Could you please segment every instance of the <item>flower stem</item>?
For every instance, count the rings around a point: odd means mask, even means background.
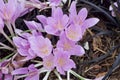
[[[13,51],[15,50],[10,47],[0,42],[0,45],[4,47],[4,48],[9,50]]]
[[[10,23],[8,22],[6,22],[6,25],[12,37],[13,35],[14,37],[14,32]]]
[[[59,73],[55,70],[54,72],[58,78],[59,80],[63,80],[62,79]]]
[[[71,72],[67,71],[67,80],[70,80],[70,73]]]
[[[8,37],[4,31],[2,31],[2,33],[7,40],[14,46],[14,44],[10,38]]]
[[[44,80],[48,80],[49,75],[51,71],[48,71],[43,79]]]
[[[79,78],[79,80],[89,80],[91,79],[87,79],[81,76],[72,70],[69,70],[70,73]]]

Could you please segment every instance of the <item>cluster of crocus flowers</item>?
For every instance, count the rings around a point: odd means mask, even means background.
[[[37,19],[42,23],[40,23],[33,21],[28,21],[24,20],[24,22],[28,28],[30,32],[25,32],[19,29],[16,29],[15,24],[15,20],[19,17],[25,14],[26,14],[26,10],[28,10],[28,8],[33,9],[33,7],[39,8],[44,8],[45,6],[46,5],[38,0],[28,0],[30,1],[22,0],[9,0],[5,2],[2,0],[0,2],[3,5],[0,5],[0,31],[6,38],[16,49],[17,50],[15,50],[8,46],[2,43],[0,43],[0,45],[4,46],[7,49],[15,52],[15,55],[11,58],[12,68],[11,72],[8,72],[8,68],[5,67],[8,65],[2,66],[2,63],[0,63],[0,79],[3,78],[1,75],[5,74],[6,77],[8,74],[10,79],[16,80],[25,77],[25,80],[39,80],[39,75],[42,73],[47,72],[43,80],[47,80],[48,76],[49,76],[50,72],[54,72],[58,77],[61,80],[60,74],[61,75],[66,75],[67,71],[68,79],[66,80],[70,80],[70,76],[69,73],[73,73],[76,74],[72,71],[72,68],[76,68],[76,64],[75,63],[71,58],[71,56],[82,56],[86,53],[85,52],[84,48],[79,44],[78,43],[82,38],[86,30],[87,29],[95,25],[99,22],[99,18],[90,18],[86,19],[88,14],[88,12],[86,8],[82,8],[77,14],[76,7],[76,2],[74,1],[72,2],[69,10],[69,14],[64,14],[63,9],[57,6],[60,4],[61,0],[48,0],[52,6],[52,12],[50,17],[47,17],[43,15],[37,15]],[[12,36],[15,36],[11,39],[7,36],[3,30],[4,26],[4,22],[6,24]],[[29,65],[30,66],[22,67],[27,61],[31,61],[35,62]],[[3,70],[7,70],[4,74]],[[17,60],[17,58],[18,57],[21,59]],[[10,3],[11,4],[13,5],[11,7]],[[25,4],[27,4],[27,8],[26,6]],[[12,3],[15,2],[14,4]],[[37,58],[38,60],[35,59]]]
[[[76,2],[73,1],[70,7],[69,11],[69,15],[63,13],[62,9],[59,7],[52,7],[52,13],[50,17],[47,17],[43,15],[38,15],[37,18],[42,24],[41,26],[41,24],[34,21],[24,21],[25,23],[28,27],[31,32],[30,33],[26,32],[24,32],[21,30],[16,30],[16,32],[18,36],[13,37],[13,41],[17,48],[18,53],[24,58],[19,61],[23,62],[21,61],[25,62],[29,60],[33,60],[37,57],[41,59],[40,61],[37,61],[38,63],[34,65],[33,64],[29,66],[28,67],[15,69],[12,73],[12,75],[14,75],[18,77],[16,78],[21,78],[21,76],[17,76],[22,74],[24,78],[25,77],[26,77],[25,80],[29,80],[30,78],[34,80],[39,80],[39,74],[43,72],[47,72],[45,77],[43,78],[46,80],[51,71],[54,71],[56,75],[60,78],[60,74],[62,75],[66,75],[66,72],[69,72],[72,68],[76,68],[76,64],[75,63],[71,58],[72,54],[74,56],[81,56],[85,54],[84,48],[80,45],[78,43],[82,38],[86,30],[87,29],[93,26],[98,23],[99,19],[97,18],[92,18],[86,19],[88,14],[88,12],[86,8],[82,8],[77,15],[76,6]],[[51,39],[56,38],[58,39],[54,40]],[[42,67],[40,68],[35,68],[37,67]]]

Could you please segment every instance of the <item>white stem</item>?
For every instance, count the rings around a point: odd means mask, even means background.
[[[62,79],[59,73],[55,70],[54,72],[58,78],[59,80],[63,80]]]
[[[34,66],[37,67],[38,67],[43,65],[40,61],[39,63]]]
[[[0,45],[7,49],[12,50],[10,51],[14,51],[15,50],[10,47],[0,42]]]
[[[13,49],[6,47],[0,47],[0,49],[5,49],[9,50],[14,51]]]
[[[14,44],[10,38],[8,37],[4,31],[2,31],[2,33],[7,40],[14,46]]]
[[[39,68],[39,73],[42,73],[50,71],[48,70],[43,67],[40,69]]]
[[[67,80],[70,80],[70,73],[71,72],[67,71]]]
[[[11,35],[14,36],[14,32],[10,23],[8,22],[6,22],[6,25]]]
[[[51,71],[48,71],[43,79],[44,80],[48,80],[49,75]]]
[[[75,76],[76,77],[77,77],[81,80],[90,80],[92,79],[88,79],[81,76],[72,70],[69,70],[69,72]]]

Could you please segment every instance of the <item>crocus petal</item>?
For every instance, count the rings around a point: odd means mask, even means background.
[[[58,7],[59,8],[55,8],[54,13],[52,13],[54,18],[57,20],[60,20],[62,18],[63,14],[63,13],[62,9]]]
[[[43,30],[41,24],[34,21],[24,21],[27,26],[30,30],[38,30],[42,31]]]
[[[70,14],[70,15],[75,16],[77,15],[76,6],[76,2],[74,0],[71,5],[69,10]]]
[[[73,51],[74,51],[73,54],[79,56],[83,56],[81,55],[85,54],[85,51],[82,46],[78,45],[75,45]]]
[[[67,15],[63,15],[62,20],[63,26],[67,27],[68,26],[69,18]]]
[[[97,18],[90,18],[86,20],[85,20],[83,24],[83,27],[86,28],[86,29],[91,27],[95,25],[99,22],[99,19]]]
[[[79,11],[78,16],[80,21],[82,22],[87,18],[88,12],[86,8],[83,8]]]
[[[27,80],[39,80],[39,74],[37,74],[33,76],[28,76],[24,79]]]
[[[73,60],[69,59],[67,62],[67,65],[66,63],[67,66],[64,66],[64,70],[67,71],[71,69],[72,68],[76,68],[76,66]]]
[[[57,70],[60,74],[65,75],[65,74],[64,70],[60,67],[57,67]]]
[[[12,75],[23,74],[24,74],[28,73],[28,69],[26,68],[21,68],[17,69],[13,71],[12,70]]]
[[[54,56],[52,54],[48,56],[43,58],[43,64],[46,69],[51,70],[55,67],[54,62]]]
[[[6,74],[4,78],[4,80],[13,80],[13,76],[9,74]]]
[[[82,37],[82,35],[81,26],[77,25],[70,25],[65,31],[66,35],[69,40],[75,41],[79,41]]]
[[[43,25],[43,26],[47,25],[47,21],[45,16],[43,15],[38,15],[37,18]]]

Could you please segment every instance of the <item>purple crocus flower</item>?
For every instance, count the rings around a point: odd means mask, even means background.
[[[64,51],[68,51],[70,55],[75,55],[82,56],[85,52],[83,48],[79,45],[77,45],[77,43],[68,39],[67,38],[64,32],[60,35],[60,40],[58,40],[57,44],[57,48],[63,48]]]
[[[55,66],[54,63],[54,57],[51,53],[50,55],[43,58],[43,65],[46,69],[51,70],[53,70]]]
[[[62,31],[67,27],[69,18],[68,17],[68,16],[63,14],[62,9],[58,7],[58,8],[53,7],[52,10],[52,17],[48,17],[47,20],[47,25],[45,26],[45,30],[48,34],[59,35],[61,32]]]
[[[70,11],[69,9],[70,15],[69,13],[70,18],[71,26],[68,27],[68,29],[66,29],[66,35],[68,38],[69,39],[73,41],[80,41],[78,40],[82,39],[82,37],[84,33],[86,30],[87,29],[93,26],[97,23],[98,23],[99,19],[97,18],[92,18],[86,19],[86,18],[88,14],[88,12],[86,8],[82,8],[78,13],[77,15],[76,7],[76,3],[77,2],[73,1],[70,7]]]
[[[36,56],[42,57],[42,58],[47,56],[51,54],[53,46],[52,47],[51,41],[47,38],[42,37],[44,36],[33,36],[29,38],[30,46],[33,51],[38,55]],[[37,41],[36,42],[36,40],[37,40]]]
[[[27,39],[31,36],[32,36],[32,35],[28,33],[25,33],[21,34],[21,37],[15,36],[17,37],[13,37],[13,41],[17,48],[18,53],[23,56],[26,58],[23,60],[28,60],[36,57],[36,55],[32,50],[30,47],[30,44]]]
[[[70,60],[70,56],[69,53],[60,48],[58,48],[54,51],[55,61],[54,59],[55,63],[54,61],[57,71],[61,73],[59,74],[61,74],[65,75],[65,71],[67,71],[73,68],[76,68],[74,61],[71,59]]]
[[[29,67],[21,68],[17,69],[13,71],[12,70],[12,75],[15,75],[26,74],[27,78],[26,76],[25,80],[39,80],[39,72],[37,68],[36,69],[32,63]]]

